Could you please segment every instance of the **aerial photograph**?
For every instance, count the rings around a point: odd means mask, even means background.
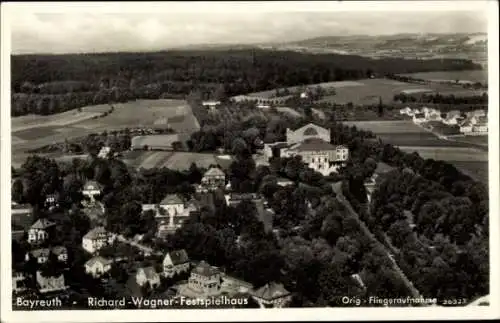
[[[11,20],[10,85],[11,181],[11,247],[12,311],[84,310],[237,309],[367,307],[445,307],[490,306],[488,135],[488,23],[484,11],[447,11],[280,11],[188,12],[36,12],[28,10]]]

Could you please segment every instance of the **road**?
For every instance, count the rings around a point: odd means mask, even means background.
[[[420,292],[416,288],[401,269],[391,254],[387,249],[374,235],[368,228],[364,222],[360,219],[358,214],[352,207],[350,203],[344,196],[342,192],[342,186],[340,181],[338,185],[334,185],[333,188],[336,194],[338,200],[347,208],[351,215],[355,217],[360,225],[360,227],[364,234],[372,240],[372,242],[382,247],[387,257],[392,263],[392,268],[400,277],[410,291],[413,298],[420,298],[421,296]]]
[[[144,253],[144,254],[155,255],[162,255],[162,253],[158,251],[155,251],[151,248],[134,241],[126,238],[122,235],[117,234],[113,233],[112,236],[118,240],[120,242],[128,244],[138,249]]]

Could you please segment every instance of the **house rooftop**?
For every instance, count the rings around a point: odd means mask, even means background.
[[[207,262],[203,261],[202,261],[193,269],[193,273],[204,276],[211,276],[216,275],[220,273],[218,269],[214,267],[209,265]]]
[[[48,248],[39,248],[41,249],[37,249],[30,251],[31,255],[36,258],[43,257],[48,257],[50,253],[50,249]]]
[[[88,260],[84,265],[90,267],[97,263],[101,263],[103,265],[107,265],[112,263],[112,261],[101,256],[94,256],[94,257]]]
[[[38,220],[30,227],[33,229],[46,229],[55,225],[55,223],[45,218],[43,218]]]
[[[252,295],[261,299],[268,300],[272,300],[290,295],[290,292],[288,291],[284,288],[283,284],[279,283],[271,282],[252,292]]]
[[[181,249],[179,250],[175,250],[168,253],[169,254],[172,261],[173,265],[177,265],[182,264],[189,262],[189,258],[187,253],[185,249]]]
[[[102,237],[102,235],[107,234],[107,232],[104,227],[100,226],[98,227],[96,227],[89,231],[83,238],[84,239],[97,239]]]
[[[58,256],[62,254],[66,254],[67,252],[67,248],[63,246],[57,246],[53,248],[52,247],[52,252],[56,255]]]
[[[338,146],[335,146],[321,139],[317,138],[309,138],[291,148],[292,150],[303,151],[314,151],[323,150],[321,151],[328,150],[336,150]]]
[[[86,182],[83,189],[86,190],[99,190],[101,189],[101,185],[96,181],[94,180],[90,180]]]
[[[184,203],[182,199],[176,194],[169,194],[159,203],[162,205],[171,205],[182,204]]]
[[[149,266],[147,267],[143,267],[138,269],[138,273],[141,271],[145,273],[146,279],[150,280],[155,279],[158,275],[155,268],[153,266]]]
[[[216,167],[212,167],[206,171],[204,175],[205,176],[225,176],[225,174],[220,168]]]

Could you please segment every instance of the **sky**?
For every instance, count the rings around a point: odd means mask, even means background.
[[[21,10],[9,15],[11,32],[11,49],[13,54],[40,53],[66,53],[158,50],[200,44],[244,44],[293,41],[322,36],[353,35],[383,35],[399,33],[468,32],[485,32],[487,28],[487,18],[483,11],[395,11],[379,10],[358,12],[354,11],[326,12],[319,9],[298,10],[285,12],[286,9],[274,10],[243,10],[241,6],[238,10],[213,10],[209,12],[198,10],[167,11],[163,10],[145,12],[129,10],[121,13],[117,10],[113,12],[86,11],[56,12]],[[195,2],[189,6],[198,6]]]

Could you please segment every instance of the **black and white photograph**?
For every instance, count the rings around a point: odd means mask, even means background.
[[[436,314],[436,318],[499,318],[498,183],[498,3],[494,1],[372,1],[254,2],[2,3],[1,193],[2,197],[2,321],[58,321],[207,320],[376,319],[377,315],[395,315],[401,319]]]

